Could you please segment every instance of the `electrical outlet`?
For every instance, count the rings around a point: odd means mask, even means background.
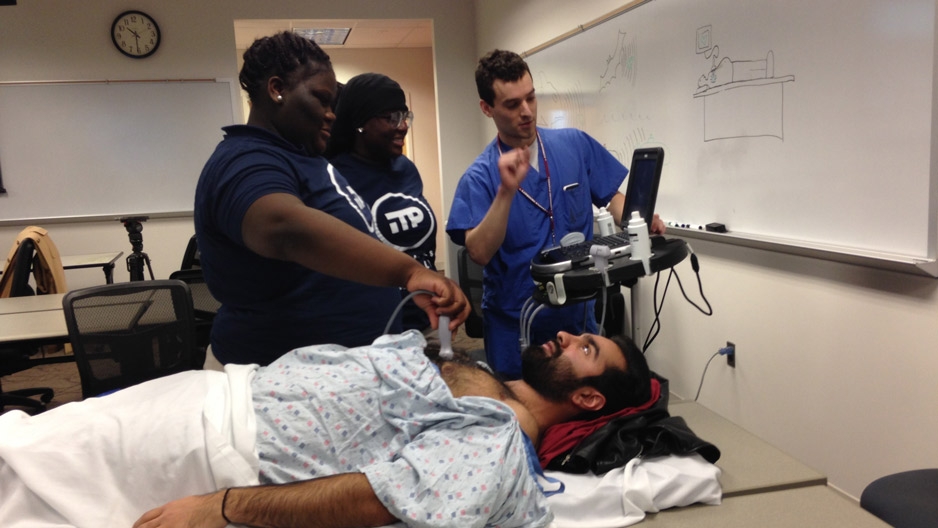
[[[727,365],[730,367],[735,368],[736,364],[735,351],[735,344],[727,340],[726,347],[733,349],[728,353],[726,354],[727,360]]]

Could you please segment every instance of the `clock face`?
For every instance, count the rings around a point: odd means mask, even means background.
[[[159,28],[155,21],[148,15],[139,11],[127,11],[118,16],[113,22],[111,31],[112,41],[120,52],[132,58],[143,58],[152,55],[158,48],[161,36]]]

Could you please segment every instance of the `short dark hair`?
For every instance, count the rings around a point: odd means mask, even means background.
[[[521,56],[513,52],[495,49],[480,58],[475,74],[476,83],[479,97],[489,105],[493,105],[495,96],[493,87],[495,79],[505,82],[512,82],[521,79],[526,73],[531,74],[528,66]]]
[[[243,65],[239,75],[240,85],[248,94],[251,101],[256,102],[265,91],[268,79],[275,76],[280,77],[286,83],[291,82],[290,74],[299,68],[311,62],[317,63],[327,68],[332,69],[330,57],[313,41],[288,31],[284,31],[272,36],[257,39],[243,54]]]
[[[591,386],[600,392],[607,399],[603,409],[589,413],[588,419],[617,412],[625,408],[639,406],[648,402],[651,397],[651,372],[643,353],[631,339],[622,335],[617,335],[609,337],[619,348],[626,361],[626,369],[611,368],[596,376],[592,376],[581,380],[582,386]]]

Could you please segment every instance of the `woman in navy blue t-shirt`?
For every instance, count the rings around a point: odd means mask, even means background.
[[[415,164],[403,154],[404,142],[413,120],[413,114],[408,108],[403,90],[397,82],[382,74],[367,73],[353,77],[341,90],[327,156],[333,164],[370,207],[377,237],[390,246],[411,256],[428,269],[435,271],[437,220],[431,206],[423,195],[423,182]],[[403,328],[407,329],[430,330],[430,322],[427,314],[411,301],[403,308]],[[410,292],[401,290],[402,297]]]

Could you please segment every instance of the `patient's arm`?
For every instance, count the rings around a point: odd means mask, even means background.
[[[366,477],[360,473],[350,473],[295,483],[280,485],[259,486],[231,489],[225,503],[224,513],[233,524],[277,528],[302,527],[306,528],[383,526],[397,521],[377,498]],[[223,490],[207,495],[186,497],[147,512],[134,524],[134,528],[164,527],[171,528],[222,528],[227,525],[221,513],[224,494]]]

